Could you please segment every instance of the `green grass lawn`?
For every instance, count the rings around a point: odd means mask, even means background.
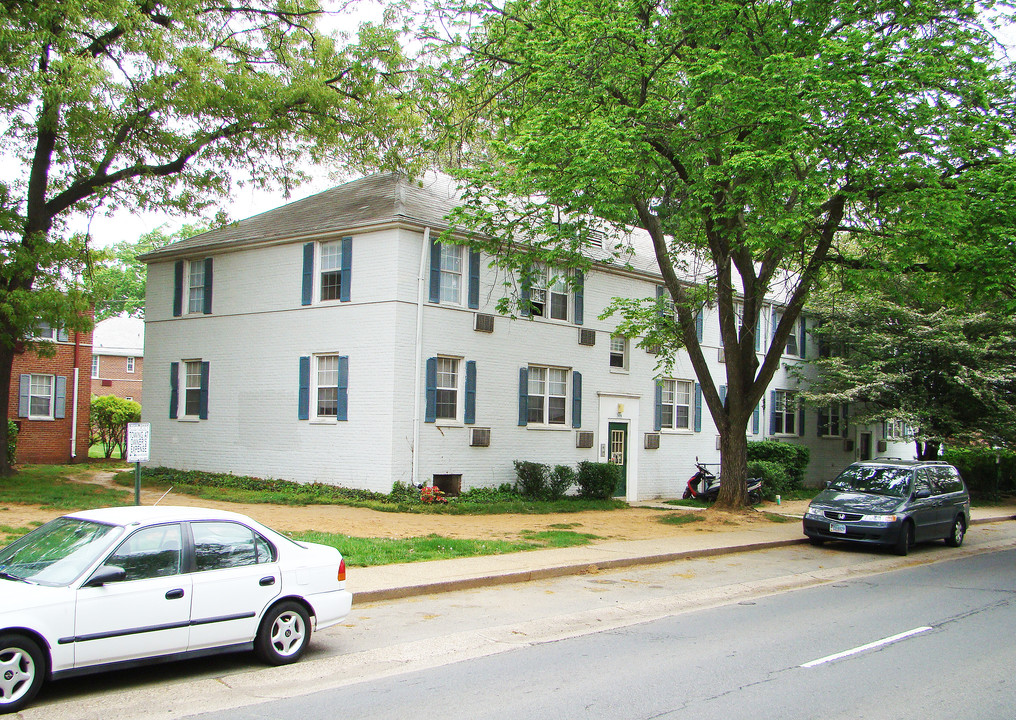
[[[85,473],[97,467],[106,467],[105,463],[98,464],[93,463],[86,465],[24,465],[12,476],[0,478],[0,504],[11,503],[38,505],[45,508],[68,511],[129,504],[133,503],[133,494],[127,491],[108,488],[95,484],[71,481],[71,477]],[[110,463],[109,468],[121,466],[119,460],[115,465]]]

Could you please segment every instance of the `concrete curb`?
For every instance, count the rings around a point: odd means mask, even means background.
[[[592,562],[585,561],[572,564],[560,564],[514,571],[481,575],[410,585],[383,588],[353,593],[353,605],[440,593],[518,583],[590,573],[605,570],[664,563],[687,559],[710,557],[790,546],[808,543],[807,537],[802,536],[798,538],[719,547],[599,560]],[[971,519],[971,525],[1016,520],[1016,515]]]

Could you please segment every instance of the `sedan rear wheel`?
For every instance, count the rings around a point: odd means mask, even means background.
[[[15,634],[2,634],[0,638],[0,712],[5,713],[17,712],[27,705],[35,697],[42,685],[46,674],[46,658],[37,644],[29,638]]]
[[[262,621],[255,643],[255,652],[265,662],[272,665],[281,665],[295,662],[301,657],[309,642],[311,634],[310,618],[306,609],[298,603],[289,601],[281,603],[271,608]]]
[[[958,516],[954,521],[950,534],[946,539],[946,544],[952,547],[959,547],[962,543],[965,536],[965,522],[962,516]]]

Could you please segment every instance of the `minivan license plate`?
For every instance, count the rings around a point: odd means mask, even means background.
[[[829,528],[829,533],[846,534],[846,528],[845,524],[839,523],[830,523]]]

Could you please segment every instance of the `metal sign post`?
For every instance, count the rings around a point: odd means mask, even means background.
[[[140,494],[141,472],[140,463],[149,460],[151,433],[151,423],[127,423],[127,462],[135,462],[135,505],[140,505]]]

